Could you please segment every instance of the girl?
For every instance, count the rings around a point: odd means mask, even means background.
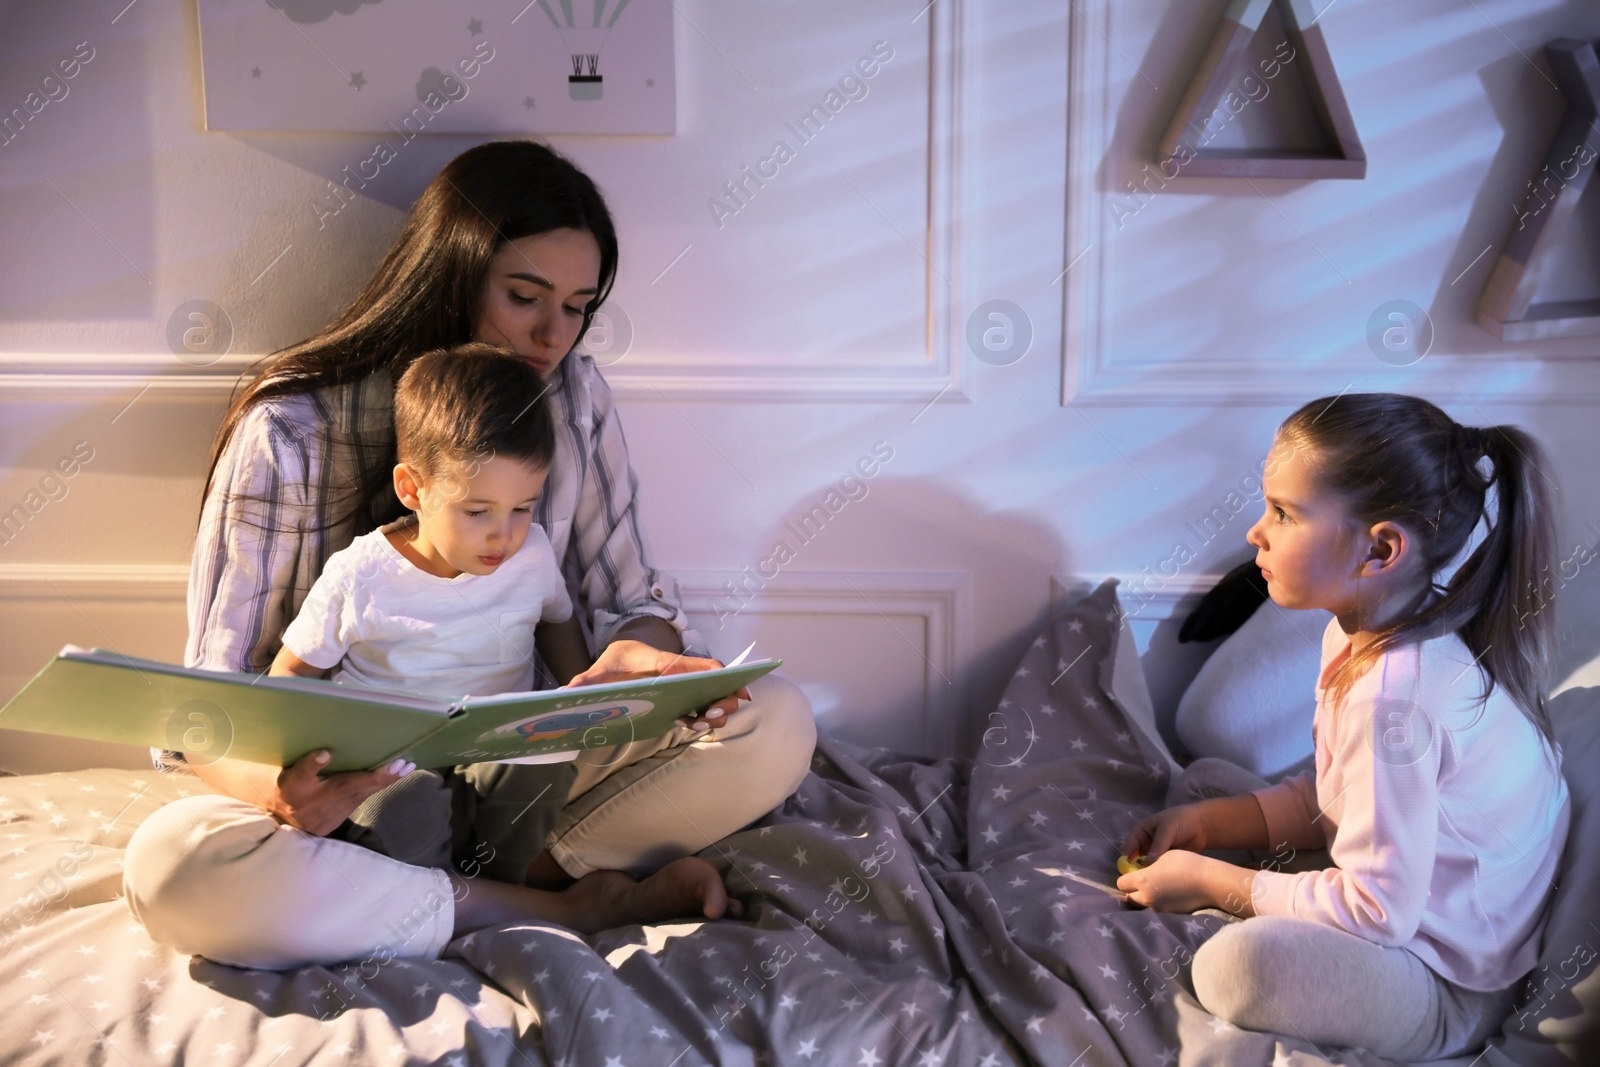
[[[394,382],[421,353],[479,340],[510,349],[544,377],[556,424],[555,452],[533,519],[546,531],[595,661],[571,683],[581,685],[713,667],[678,603],[673,583],[649,564],[637,507],[637,484],[610,389],[590,357],[573,351],[615,280],[620,246],[608,207],[592,180],[564,157],[533,141],[497,141],[475,146],[454,159],[427,185],[371,278],[329,327],[269,358],[229,405],[212,452],[189,584],[188,667],[263,672],[329,556],[402,512],[395,494]],[[189,797],[161,808],[132,835],[123,876],[126,898],[153,938],[181,951],[244,966],[287,968],[388,954],[433,957],[456,935],[521,918],[571,914],[578,929],[671,915],[719,916],[731,908],[721,881],[670,879],[663,867],[756,820],[783,801],[807,773],[816,733],[809,705],[796,686],[771,676],[750,685],[751,705],[742,712],[731,697],[660,738],[583,753],[554,829],[520,880],[466,882],[452,871],[407,864],[337,837],[341,825],[407,775],[403,766],[323,776],[327,753],[311,753],[288,769],[199,754],[159,753],[162,768],[194,771],[216,795]],[[636,884],[630,874],[659,873]]]
[[[1174,912],[1216,905],[1247,919],[1220,931],[1196,953],[1192,974],[1196,997],[1209,1012],[1240,1025],[1407,1060],[1449,1057],[1477,1047],[1501,1025],[1513,1001],[1513,987],[1537,960],[1545,908],[1566,835],[1570,809],[1546,705],[1546,669],[1553,624],[1545,591],[1554,538],[1542,453],[1529,435],[1511,426],[1464,428],[1424,399],[1369,393],[1318,399],[1295,412],[1278,430],[1264,477],[1265,513],[1248,533],[1274,602],[1285,608],[1323,608],[1336,616],[1325,633],[1314,724],[1315,770],[1254,792],[1170,808],[1140,822],[1124,841],[1124,852],[1154,861],[1117,882],[1134,903]],[[1324,847],[1333,866],[1308,871],[1249,870],[1198,854],[1205,849],[1276,849],[1280,855]]]

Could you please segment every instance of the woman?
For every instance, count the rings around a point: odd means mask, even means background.
[[[710,668],[668,582],[648,564],[635,509],[636,484],[610,391],[589,357],[570,353],[613,284],[619,251],[608,209],[591,180],[568,161],[536,142],[485,143],[456,157],[424,190],[397,239],[357,298],[322,333],[276,354],[230,405],[214,447],[189,585],[188,666],[263,672],[329,554],[400,514],[393,493],[392,384],[411,359],[426,351],[477,339],[508,347],[544,374],[558,427],[557,453],[538,510],[598,657],[574,685]],[[523,879],[467,881],[452,871],[403,863],[374,839],[326,837],[404,793],[402,767],[320,776],[325,753],[311,753],[289,768],[160,752],[162,769],[190,769],[218,793],[168,804],[140,827],[129,846],[124,886],[131,907],[154,937],[183,951],[242,966],[290,967],[373,955],[434,956],[456,935],[521,918],[547,917],[584,929],[696,912],[715,918],[729,905],[721,882],[677,864],[637,884],[622,871],[646,872],[704,847],[774,808],[805,776],[816,734],[809,707],[795,686],[770,676],[751,686],[752,705],[739,713],[733,696],[661,738],[584,754],[565,781],[566,805]]]

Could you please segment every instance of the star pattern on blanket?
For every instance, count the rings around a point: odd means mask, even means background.
[[[157,806],[191,791],[182,777],[138,778],[114,770],[0,782],[0,890],[9,912],[0,981],[19,990],[8,1047],[41,1060],[73,1060],[90,1047],[107,1062],[171,1061],[179,1051],[212,1064],[334,1056],[375,1063],[692,1064],[727,1062],[1006,1067],[1028,1063],[1173,1064],[1177,1047],[1227,1041],[1226,1063],[1276,1067],[1279,1042],[1229,1026],[1216,1033],[1182,982],[1191,955],[1225,920],[1143,913],[1120,900],[1114,865],[1122,836],[1164,797],[1170,764],[1119,703],[1110,667],[1123,617],[1107,587],[1057,615],[1027,651],[971,759],[931,761],[822,741],[803,784],[775,813],[703,851],[746,909],[741,921],[680,920],[580,937],[553,924],[517,923],[457,938],[439,960],[362,961],[282,972],[248,971],[181,957],[152,941],[119,900],[121,852],[133,827]],[[74,846],[84,850],[61,900],[26,896]],[[1295,1062],[1321,1062],[1296,1045]]]

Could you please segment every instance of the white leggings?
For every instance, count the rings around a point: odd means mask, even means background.
[[[132,911],[154,939],[186,953],[241,967],[285,969],[377,956],[437,957],[453,937],[454,903],[449,875],[437,867],[413,866],[352,843],[314,835],[280,823],[261,808],[230,797],[212,794],[181,799],[157,810],[133,834],[125,855],[124,892]],[[808,701],[795,685],[770,674],[750,685],[752,697],[725,725],[701,735],[681,725],[662,737],[580,754],[567,805],[545,843],[554,859],[574,878],[601,868],[641,873],[702,849],[773,810],[797,787],[808,771],[817,733]]]

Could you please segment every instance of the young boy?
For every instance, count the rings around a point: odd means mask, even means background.
[[[360,537],[330,559],[289,628],[270,672],[394,687],[452,696],[531,690],[535,682],[534,650],[560,685],[590,666],[586,644],[546,533],[531,520],[554,453],[554,428],[535,369],[493,345],[471,343],[422,355],[409,366],[395,387],[397,462],[393,474],[396,494],[413,514]],[[505,761],[417,771],[367,800],[334,835],[417,865],[444,867],[453,863],[466,873],[520,884],[566,798],[574,773],[571,763],[525,765]]]

